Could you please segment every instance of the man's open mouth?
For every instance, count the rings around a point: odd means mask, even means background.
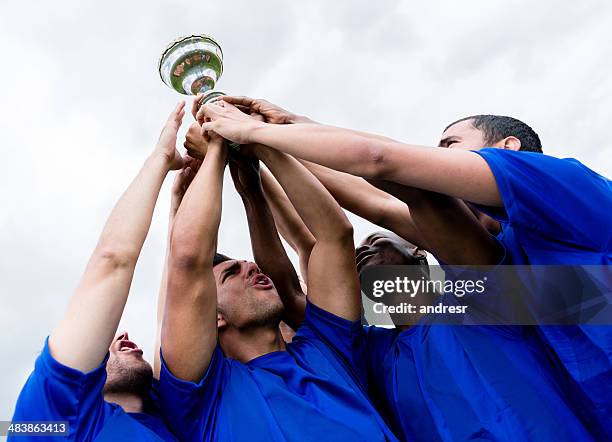
[[[141,356],[144,352],[134,343],[130,341],[126,340],[121,340],[120,343],[119,352],[128,353],[139,353]]]
[[[262,274],[258,274],[252,278],[251,283],[252,286],[260,288],[269,288],[273,287],[273,284],[271,280],[266,276]]]

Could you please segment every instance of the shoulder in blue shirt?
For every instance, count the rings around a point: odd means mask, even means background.
[[[306,316],[296,335],[285,351],[272,352],[245,363],[226,358],[217,345],[207,371],[198,384],[178,379],[171,374],[163,361],[160,382],[161,404],[169,424],[180,438],[185,440],[286,441],[375,441],[396,440],[368,399],[352,366],[351,348],[361,330],[360,324],[337,317],[309,303],[306,310]]]
[[[423,441],[454,440],[570,441],[579,440],[593,440],[587,424],[578,418],[576,407],[559,386],[559,380],[532,328],[514,327],[428,325],[417,325],[399,334],[394,330],[366,326],[366,351],[375,356],[375,360],[370,366],[371,394],[381,405],[395,433],[403,440]]]
[[[50,353],[47,340],[42,352],[36,361],[34,370],[26,382],[17,401],[13,421],[68,421],[69,437],[46,438],[45,440],[106,441],[172,441],[176,440],[169,431],[160,417],[155,414],[135,413],[127,413],[117,405],[104,401],[102,392],[106,377],[106,364],[108,356],[99,367],[87,374],[63,365],[54,359]],[[21,436],[15,437],[15,441],[27,441],[31,438]],[[40,441],[40,436],[32,436],[31,441]]]
[[[538,153],[491,148],[474,151],[486,160],[495,178],[504,205],[503,209],[480,207],[485,211],[504,223],[505,230],[512,229],[512,234],[504,234],[509,251],[515,256],[515,264],[549,265],[556,264],[608,264],[612,262],[612,185],[609,179],[601,176],[574,159],[561,159]]]
[[[480,207],[502,222],[502,231],[498,238],[503,244],[512,264],[547,265],[609,265],[612,261],[612,186],[610,180],[596,173],[574,159],[561,159],[542,154],[487,148],[475,152],[484,158],[495,177],[504,206],[503,209]],[[576,325],[572,326],[541,326],[539,331],[551,354],[568,377],[566,389],[573,395],[573,399],[597,425],[608,429],[607,437],[612,438],[612,326]],[[540,287],[532,286],[530,296],[537,297],[543,295]]]

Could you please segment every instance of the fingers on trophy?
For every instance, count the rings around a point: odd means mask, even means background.
[[[205,35],[193,35],[178,38],[165,48],[160,58],[158,68],[161,79],[168,86],[183,95],[203,95],[197,106],[217,101],[224,93],[214,89],[223,72],[223,53],[221,47],[212,37]],[[230,146],[239,151],[240,145],[231,141]]]

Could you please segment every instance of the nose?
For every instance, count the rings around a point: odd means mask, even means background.
[[[129,340],[128,332],[127,331],[123,331],[117,338],[117,340]]]
[[[246,269],[247,277],[251,277],[253,274],[257,273],[261,273],[261,271],[257,265],[255,263],[251,262],[245,262],[247,267]]]

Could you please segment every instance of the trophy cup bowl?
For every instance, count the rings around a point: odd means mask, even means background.
[[[166,47],[159,60],[158,69],[161,79],[167,86],[184,95],[191,95],[204,94],[199,104],[210,103],[219,99],[225,93],[213,90],[223,72],[223,54],[220,46],[212,37],[205,35],[191,35],[178,38]],[[231,142],[230,147],[239,150],[239,144]]]
[[[164,51],[159,61],[158,68],[161,79],[168,86],[180,93],[186,95],[196,95],[213,89],[221,76],[223,71],[223,54],[220,46],[212,37],[204,35],[192,35],[179,38],[170,44]]]

